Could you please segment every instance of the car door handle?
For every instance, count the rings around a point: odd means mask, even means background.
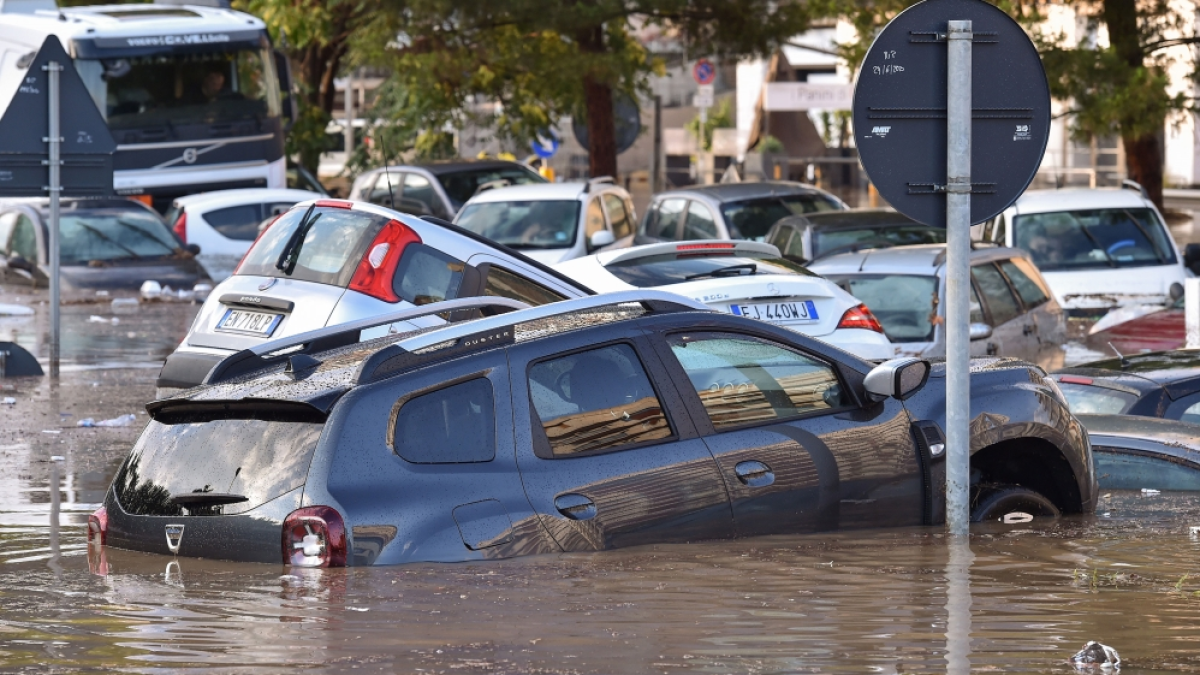
[[[593,500],[581,494],[564,494],[555,498],[554,505],[561,514],[572,520],[589,520],[596,516],[597,510]]]
[[[774,474],[768,465],[758,461],[745,461],[737,464],[734,469],[739,481],[750,487],[764,487],[773,484],[775,478]]]

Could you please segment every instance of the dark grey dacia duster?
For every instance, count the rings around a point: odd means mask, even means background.
[[[145,551],[305,566],[329,566],[465,560],[759,534],[940,523],[944,514],[943,369],[916,359],[899,359],[874,367],[830,345],[766,323],[705,311],[680,296],[651,291],[632,291],[557,303],[359,343],[353,330],[327,329],[237,354],[213,368],[206,385],[148,405],[151,418],[88,527],[92,543]],[[1021,361],[976,360],[972,377],[972,516],[979,521],[1019,509],[1040,516],[1093,511],[1097,489],[1086,435],[1042,370]],[[469,298],[407,312],[519,303],[505,299]]]

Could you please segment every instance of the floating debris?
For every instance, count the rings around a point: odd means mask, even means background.
[[[1071,662],[1079,669],[1087,667],[1098,667],[1105,670],[1114,669],[1119,669],[1121,661],[1118,653],[1115,649],[1095,641],[1089,641],[1080,651],[1071,658]]]

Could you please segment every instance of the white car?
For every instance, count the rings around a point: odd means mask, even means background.
[[[479,192],[466,203],[454,221],[458,226],[519,251],[544,264],[553,264],[588,255],[597,251],[628,246],[632,241],[637,218],[629,194],[609,178],[597,178],[586,182],[533,184],[496,188]]]
[[[555,269],[600,293],[640,288],[654,288],[690,297],[718,311],[770,322],[829,343],[866,360],[892,359],[896,350],[884,333],[882,326],[866,306],[835,284],[782,257],[775,246],[753,241],[701,240],[652,244],[604,252],[555,265]]]
[[[260,225],[288,211],[298,202],[322,198],[319,193],[302,190],[258,188],[208,192],[177,198],[172,204],[166,215],[167,222],[184,244],[196,244],[201,248],[197,259],[212,279],[218,282],[228,278],[259,234]]]
[[[1024,193],[1015,204],[994,219],[972,229],[976,239],[1028,251],[1061,306],[1073,314],[1102,313],[1114,307],[1140,304],[1165,305],[1182,296],[1186,273],[1183,260],[1157,208],[1139,189],[1092,189],[1035,190]]]

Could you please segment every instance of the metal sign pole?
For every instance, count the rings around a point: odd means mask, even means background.
[[[953,20],[948,22],[947,42],[948,54],[946,229],[947,233],[947,350],[946,354],[947,524],[951,537],[967,537],[969,528],[970,394],[969,331],[970,272],[972,85],[972,21]]]
[[[60,203],[61,181],[60,175],[61,163],[60,155],[62,140],[60,126],[60,76],[63,66],[55,61],[50,61],[46,67],[48,74],[48,136],[45,140],[48,144],[49,183],[47,189],[49,196],[49,243],[51,328],[50,351],[50,377],[55,378],[59,377],[60,344]]]

